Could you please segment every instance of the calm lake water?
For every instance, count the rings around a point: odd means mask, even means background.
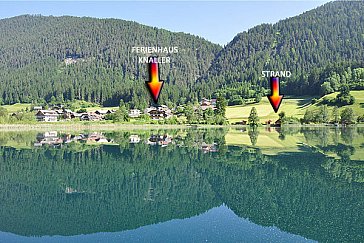
[[[364,242],[364,128],[331,129],[327,128],[292,128],[279,130],[271,129],[250,130],[245,128],[231,129],[195,129],[136,131],[35,132],[0,132],[0,242],[313,242]]]

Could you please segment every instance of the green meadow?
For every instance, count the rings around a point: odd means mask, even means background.
[[[324,97],[335,98],[338,92],[321,97],[315,104],[312,104],[312,99],[315,97],[285,97],[282,102],[280,108],[278,113],[277,113],[274,112],[269,102],[267,97],[263,97],[259,103],[244,105],[228,106],[226,110],[226,116],[230,123],[248,119],[250,111],[253,107],[256,107],[260,119],[263,123],[268,120],[272,120],[274,121],[278,119],[278,114],[279,112],[284,111],[287,116],[293,116],[299,118],[303,117],[307,109],[318,109],[321,104],[322,106]],[[360,91],[353,91],[349,92],[355,97],[355,103],[352,105],[350,105],[339,107],[339,112],[343,109],[347,107],[351,107],[354,111],[356,115],[364,115],[364,90]],[[333,106],[328,106],[328,110],[332,111]]]
[[[5,105],[1,106],[5,108],[6,110],[7,108],[8,113],[12,113],[17,112],[24,110],[28,109],[26,108],[30,109],[31,105],[30,103],[16,103],[12,105]]]
[[[322,97],[314,104],[312,104],[312,99],[316,97],[285,97],[282,102],[278,113],[277,113],[274,112],[266,96],[258,103],[249,104],[245,105],[229,106],[226,109],[226,116],[231,124],[240,121],[249,119],[250,110],[254,107],[256,107],[261,122],[263,123],[268,120],[274,121],[278,119],[278,114],[279,112],[284,111],[287,116],[293,116],[299,118],[303,117],[307,109],[311,109],[313,110],[318,109],[320,105],[322,105],[325,98],[335,98],[338,93],[333,93]],[[355,104],[339,107],[339,113],[343,108],[349,107],[353,109],[356,115],[364,115],[364,90],[359,91],[353,91],[349,92],[355,97]],[[95,111],[97,110],[118,109],[118,107],[102,107],[98,105],[81,101],[76,101],[72,106],[77,110],[84,107],[89,112]],[[12,105],[5,105],[2,107],[6,108],[9,114],[23,110],[30,109],[31,104],[23,104],[17,103]],[[331,112],[334,106],[328,106],[329,111]]]

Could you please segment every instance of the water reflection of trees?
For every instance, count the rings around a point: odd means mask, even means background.
[[[0,147],[0,226],[0,230],[23,235],[69,235],[84,234],[103,231],[121,231],[172,219],[189,217],[202,213],[211,208],[224,203],[238,215],[261,225],[274,225],[286,231],[321,241],[362,241],[364,190],[360,180],[364,174],[355,175],[352,180],[347,180],[347,175],[342,173],[343,168],[331,170],[339,166],[332,163],[354,165],[349,156],[353,151],[350,145],[341,144],[319,147],[320,151],[328,152],[337,151],[341,160],[327,157],[322,152],[313,152],[306,148],[298,153],[285,153],[272,156],[263,155],[259,149],[248,146],[226,146],[224,138],[227,130],[168,131],[176,142],[167,147],[151,146],[145,143],[129,144],[129,137],[135,132],[112,132],[105,134],[119,145],[88,146],[86,150],[68,149],[78,143],[68,145],[61,148],[45,147],[34,149],[20,150],[4,147]],[[199,146],[203,144],[217,144],[219,153],[205,153]],[[163,134],[165,131],[139,133],[143,139],[155,134]]]
[[[259,131],[257,127],[251,127],[248,132],[248,134],[250,138],[251,143],[254,147],[256,145],[259,134]]]
[[[254,166],[248,167],[241,167],[236,162],[232,165],[228,162],[211,165],[209,180],[215,190],[223,198],[225,203],[240,217],[248,218],[254,222],[263,225],[270,226],[274,225],[286,231],[304,236],[315,240],[336,242],[345,241],[353,242],[363,240],[361,229],[364,225],[363,218],[363,212],[358,213],[362,208],[364,199],[362,193],[364,187],[360,184],[354,184],[332,179],[320,165],[329,159],[319,153],[286,153],[282,155],[257,157]],[[226,156],[231,160],[235,161],[239,158],[231,156]]]
[[[339,140],[340,136],[344,143],[348,144],[352,144],[353,141],[356,137],[363,129],[354,127],[338,128],[321,127],[319,128],[302,128],[301,133],[303,133],[307,142],[314,142],[322,146],[326,146],[331,143],[338,144]]]
[[[186,218],[203,212],[221,203],[216,197],[206,179],[195,170],[191,163],[192,159],[198,159],[199,152],[189,153],[188,159],[176,149],[172,151],[140,144],[133,149],[120,150],[117,146],[105,146],[78,153],[72,153],[54,149],[32,150],[17,150],[5,148],[1,149],[1,191],[0,196],[2,203],[0,207],[1,219],[0,226],[2,231],[8,231],[24,235],[70,235],[90,233],[102,231],[117,231],[136,228],[141,226],[177,218]]]

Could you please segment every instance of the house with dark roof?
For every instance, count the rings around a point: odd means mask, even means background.
[[[206,109],[210,108],[214,110],[216,109],[216,99],[209,99],[203,98],[200,103],[200,106],[202,110],[206,110]]]
[[[83,121],[98,121],[102,120],[102,116],[94,112],[88,112],[90,113],[85,113],[81,115],[80,120]]]
[[[166,119],[170,118],[173,115],[171,110],[166,106],[164,105],[162,105],[158,107],[150,107],[146,109],[145,109],[144,113],[149,115],[153,120]]]

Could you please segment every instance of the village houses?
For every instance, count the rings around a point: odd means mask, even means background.
[[[71,110],[65,108],[61,105],[57,105],[52,107],[51,109],[45,110],[40,107],[34,107],[33,110],[36,111],[36,120],[42,122],[55,122],[61,119],[67,120],[71,120],[76,119],[83,121],[99,121],[104,120],[106,115],[115,113],[117,111],[108,109],[108,110],[104,109],[100,109],[93,112],[86,112],[78,113]],[[173,115],[172,110],[165,105],[163,105],[156,107],[149,107],[144,110],[144,114],[147,114],[150,118],[154,120],[165,119],[171,118]],[[128,116],[132,118],[139,118],[143,114],[141,110],[137,109],[130,109],[128,112]]]
[[[203,98],[200,103],[200,106],[202,110],[206,110],[206,109],[210,108],[214,110],[216,109],[216,99],[209,99]]]
[[[138,109],[132,109],[130,110],[129,111],[128,116],[131,118],[136,118],[140,117],[141,113],[142,112]]]
[[[52,110],[39,110],[36,114],[36,119],[37,121],[52,122],[56,122],[58,119],[59,114],[56,112]]]
[[[170,118],[173,115],[171,110],[165,105],[162,105],[158,107],[150,107],[146,109],[145,109],[144,113],[149,115],[153,120],[166,119]]]

